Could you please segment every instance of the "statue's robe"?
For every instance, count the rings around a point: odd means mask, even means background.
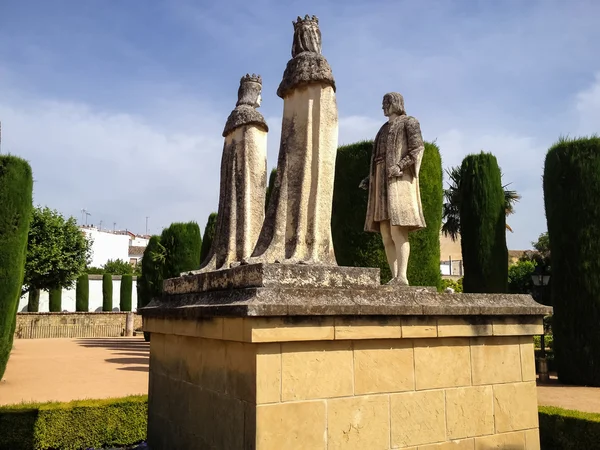
[[[227,269],[251,256],[264,220],[267,168],[267,137],[268,127],[262,115],[253,106],[241,105],[233,110],[228,119],[223,134],[225,139],[221,163],[220,180],[220,191],[215,234],[209,254],[201,266],[200,271]]]
[[[365,231],[380,232],[380,221],[389,220],[392,225],[405,227],[412,231],[425,228],[426,224],[423,214],[419,185],[419,174],[424,148],[419,122],[414,117],[402,115],[383,125],[375,138],[371,160],[368,201],[365,227]],[[401,177],[389,177],[388,173],[393,166],[397,166],[403,172]]]
[[[266,214],[265,221],[250,263],[299,263],[336,265],[331,233],[331,217],[336,154],[338,143],[338,116],[333,75],[325,58],[318,53],[305,51],[299,54],[289,61],[277,93],[284,101],[281,138],[276,177]]]

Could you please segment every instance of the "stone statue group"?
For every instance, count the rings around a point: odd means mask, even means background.
[[[317,17],[308,15],[295,21],[291,56],[276,94],[284,100],[282,127],[276,177],[265,213],[267,169],[266,147],[268,127],[263,117],[257,110],[261,103],[262,80],[260,76],[248,74],[241,78],[236,107],[228,118],[223,132],[224,144],[221,165],[220,193],[215,235],[210,253],[200,268],[201,272],[225,269],[241,264],[266,263],[286,263],[336,265],[331,233],[331,216],[336,155],[338,144],[338,117],[335,82],[330,66],[321,53],[321,35]],[[360,187],[369,190],[365,231],[381,233],[387,257],[393,276],[391,284],[408,285],[406,272],[409,255],[408,233],[425,227],[419,189],[419,171],[424,149],[419,123],[415,118],[406,115],[403,97],[394,91],[383,97],[383,111],[388,120],[377,133],[374,144],[369,175],[360,183]]]

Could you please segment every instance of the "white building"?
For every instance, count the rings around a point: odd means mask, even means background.
[[[93,226],[81,226],[80,229],[85,234],[88,239],[92,240],[92,259],[90,266],[97,267],[101,267],[105,265],[108,260],[115,260],[119,259],[134,265],[138,263],[142,256],[143,252],[149,241],[149,236],[138,236],[128,231],[116,231],[100,230]]]

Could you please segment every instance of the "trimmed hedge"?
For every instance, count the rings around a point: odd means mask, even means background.
[[[39,312],[39,306],[40,290],[35,288],[31,287],[28,294],[28,300],[27,311],[30,312]]]
[[[432,286],[441,289],[440,250],[440,232],[442,221],[443,195],[443,177],[442,162],[439,147],[434,143],[425,142],[425,148],[420,169],[419,178],[421,200],[426,228],[409,233],[410,255],[408,264],[407,275],[410,285],[415,286]]]
[[[506,244],[506,205],[504,191],[501,180],[501,172],[495,156],[489,153],[469,154],[462,162],[460,173],[460,202],[459,206],[461,233],[461,246],[464,268],[463,290],[468,293],[506,293],[508,286],[508,252]]]
[[[77,279],[76,288],[76,312],[89,312],[89,278],[87,273],[82,275]]]
[[[180,223],[173,223],[161,233],[160,242],[164,249],[165,253],[164,258],[163,275],[164,279],[178,277],[183,272],[195,270],[199,268],[200,264],[201,248],[202,242],[199,225],[195,222]]]
[[[103,303],[102,307],[102,311],[108,312],[112,311],[113,305],[113,288],[112,275],[108,274],[104,274],[102,280]]]
[[[539,406],[539,421],[541,448],[545,450],[578,450],[598,448],[600,441],[600,414],[589,413],[547,406]]]
[[[133,286],[132,275],[121,275],[120,294],[120,311],[132,311],[132,290]]]
[[[215,234],[216,230],[217,213],[213,212],[209,215],[202,239],[201,252],[200,259],[202,263],[208,256],[210,252]]]
[[[600,331],[597,326],[600,321],[600,303],[598,295],[600,291],[600,206],[597,202],[600,191],[600,137],[574,139],[562,139],[549,149],[545,161],[543,180],[545,206],[552,261],[551,296],[554,312],[553,329],[556,364],[559,380],[563,383],[593,386],[600,386]]]
[[[0,155],[0,379],[2,379],[12,349],[17,310],[23,282],[29,229],[32,216],[32,197],[33,181],[31,167],[25,160],[9,155]]]
[[[49,311],[52,312],[61,312],[62,304],[62,289],[58,288],[60,289],[51,289],[49,292]]]
[[[132,396],[118,399],[76,401],[68,403],[23,404],[0,407],[0,450],[33,450],[50,449],[73,450],[130,445],[146,440],[147,430],[147,396]]]

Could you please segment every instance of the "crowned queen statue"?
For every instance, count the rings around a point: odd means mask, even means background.
[[[336,154],[338,142],[338,116],[335,92],[335,82],[328,62],[321,54],[321,35],[317,17],[308,15],[293,22],[294,30],[291,61],[289,60],[277,93],[284,101],[281,137],[277,168],[277,173],[264,224],[250,262],[319,264],[336,265],[331,233],[331,218]]]
[[[209,254],[200,267],[201,272],[228,268],[248,258],[252,253],[264,220],[267,164],[267,137],[268,127],[262,115],[257,110],[261,103],[262,80],[260,76],[248,74],[241,78],[236,107],[228,117],[223,133],[225,139],[221,163],[220,184],[220,191],[215,234]]]

